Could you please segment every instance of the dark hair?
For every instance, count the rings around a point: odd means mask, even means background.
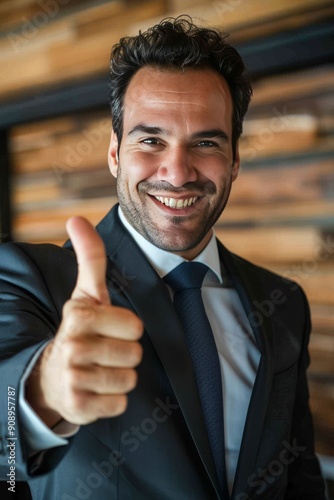
[[[167,69],[178,69],[182,70],[188,68],[199,69],[212,68],[225,78],[230,90],[233,102],[232,135],[232,145],[234,154],[236,143],[242,132],[242,123],[249,104],[252,92],[248,74],[240,55],[226,40],[227,34],[221,32],[217,29],[202,28],[194,25],[191,18],[187,16],[181,16],[177,18],[168,18],[144,32],[132,37],[124,37],[112,48],[110,68],[110,100],[113,128],[120,144],[123,132],[123,108],[125,92],[131,79],[138,70],[145,66]]]

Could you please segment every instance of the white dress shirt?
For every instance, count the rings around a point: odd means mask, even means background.
[[[260,352],[256,344],[251,327],[236,290],[232,288],[222,274],[216,238],[214,233],[209,242],[202,252],[193,261],[208,265],[209,269],[203,281],[202,292],[203,303],[213,332],[219,356],[221,370],[223,394],[226,470],[229,489],[231,494],[236,469],[247,412],[260,358]],[[186,260],[182,257],[157,248],[136,231],[129,223],[119,207],[120,219],[128,230],[160,277],[163,278],[176,267]]]
[[[225,447],[228,486],[231,493],[233,484],[247,412],[260,358],[260,353],[255,341],[252,330],[239,298],[235,290],[222,275],[216,239],[214,233],[204,250],[193,260],[207,265],[209,269],[204,279],[202,289],[202,296],[205,309],[212,328],[219,356],[222,380],[224,415]],[[28,368],[21,385],[21,396],[20,401],[21,417],[28,436],[30,446],[36,451],[67,444],[67,437],[76,433],[79,427],[65,422],[51,430],[46,426],[31,408],[24,398],[24,381],[28,376],[38,356],[39,352]],[[186,259],[158,248],[148,241],[131,226],[119,207],[119,215],[122,222],[139,246],[148,260],[161,278],[165,276]]]

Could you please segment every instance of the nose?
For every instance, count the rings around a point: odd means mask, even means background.
[[[197,178],[197,172],[192,162],[191,155],[185,147],[178,146],[170,149],[164,156],[162,164],[159,167],[157,175],[159,180],[165,181],[176,187],[180,187],[189,182],[194,182]]]

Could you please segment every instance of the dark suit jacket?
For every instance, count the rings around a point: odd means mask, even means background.
[[[81,428],[68,445],[39,453],[31,457],[20,426],[20,414],[17,412],[16,478],[28,481],[35,500],[107,499],[162,500],[199,500],[220,498],[214,466],[204,424],[192,365],[182,332],[166,287],[117,218],[117,210],[113,209],[97,227],[105,243],[108,257],[107,283],[113,303],[134,310],[146,324],[143,338],[144,358],[138,369],[139,378],[138,387],[130,393],[128,409],[122,416],[101,420]],[[308,404],[308,394],[305,370],[308,364],[307,344],[310,331],[309,309],[303,292],[296,284],[254,265],[231,253],[219,243],[221,261],[229,273],[253,328],[261,354],[261,358],[247,416],[232,496],[232,500],[263,499],[324,499],[324,489],[313,447],[313,430]],[[4,443],[1,456],[1,480],[7,480],[9,450],[6,446],[7,424],[7,386],[15,388],[17,394],[22,373],[37,349],[55,334],[60,323],[63,304],[70,296],[75,284],[77,269],[75,255],[69,245],[64,249],[50,245],[16,244],[4,244],[0,248],[0,274],[1,410],[0,435]]]

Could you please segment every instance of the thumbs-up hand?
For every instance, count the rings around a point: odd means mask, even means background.
[[[137,380],[136,366],[140,363],[142,356],[142,348],[138,341],[143,331],[143,325],[139,318],[129,310],[111,305],[105,281],[105,276],[107,259],[103,242],[95,230],[86,219],[75,217],[68,221],[67,228],[78,260],[78,279],[71,298],[64,306],[62,321],[54,340],[46,347],[40,359],[37,374],[29,379],[27,398],[35,410],[50,427],[62,418],[74,424],[87,424],[99,418],[117,416],[125,411],[127,404],[127,393],[135,387]]]

